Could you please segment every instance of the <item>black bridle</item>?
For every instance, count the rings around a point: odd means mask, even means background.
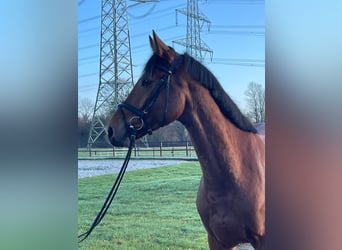
[[[168,109],[169,90],[170,78],[177,65],[179,56],[176,55],[174,59],[169,68],[162,66],[158,66],[158,68],[165,72],[165,75],[160,79],[158,84],[153,90],[148,98],[142,108],[139,109],[132,105],[126,102],[122,102],[122,103],[118,105],[120,111],[126,124],[127,131],[130,135],[134,134],[135,136],[141,129],[146,128],[147,133],[152,134],[152,129],[150,125],[146,121],[146,116],[151,110],[161,92],[164,87],[166,92],[165,105],[163,119],[163,125],[166,125],[166,116]],[[130,118],[127,122],[126,116],[123,111],[124,108],[128,110],[135,115]]]
[[[122,179],[124,175],[128,165],[131,155],[131,153],[135,143],[136,135],[145,125],[149,125],[146,123],[145,117],[150,111],[164,87],[166,88],[166,94],[164,114],[164,126],[166,123],[166,114],[168,110],[168,104],[169,90],[170,78],[177,64],[178,60],[178,56],[176,55],[174,60],[168,69],[162,66],[158,66],[161,70],[165,71],[166,74],[161,78],[158,84],[153,91],[145,103],[142,109],[139,109],[130,104],[126,102],[119,103],[119,109],[125,121],[129,132],[130,144],[124,162],[116,179],[102,207],[89,229],[84,233],[78,236],[80,243],[87,238],[98,224],[99,224],[105,215],[113,200],[116,194]],[[127,109],[135,115],[130,118],[128,122],[124,113],[123,108]],[[134,126],[134,119],[138,119],[139,126]],[[147,128],[148,133],[152,133],[152,128],[149,126]]]

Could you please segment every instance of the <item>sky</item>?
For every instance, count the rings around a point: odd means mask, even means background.
[[[218,79],[225,90],[243,111],[246,106],[246,98],[245,93],[249,82],[253,81],[265,86],[265,21],[264,0],[198,0],[199,11],[210,20],[210,24],[203,23],[201,38],[213,52],[212,61],[208,53],[205,58],[204,64]],[[167,44],[175,48],[177,52],[184,53],[186,48],[171,41],[186,37],[186,16],[176,12],[176,9],[186,9],[187,0],[161,0],[157,2],[136,3],[139,1],[127,0],[128,12],[128,18],[131,40],[131,49],[134,83],[139,78],[143,67],[151,55],[148,37],[154,29],[160,38]],[[79,99],[88,98],[94,102],[96,98],[99,79],[100,25],[101,1],[79,0],[78,13],[78,91]]]

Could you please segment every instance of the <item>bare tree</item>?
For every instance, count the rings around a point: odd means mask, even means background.
[[[78,116],[81,121],[86,122],[90,121],[93,114],[93,110],[94,106],[93,102],[88,98],[81,98],[83,99],[79,100],[78,107]]]
[[[246,97],[247,101],[247,112],[246,114],[253,122],[258,123],[265,122],[265,91],[261,84],[259,84],[255,82],[250,82],[246,91],[245,92]]]
[[[88,98],[83,98],[79,100],[78,105],[78,131],[79,147],[86,147],[87,145],[89,132],[90,128],[91,120],[93,113],[93,102]]]
[[[164,127],[162,127],[155,131],[150,135],[146,136],[145,139],[144,144],[147,145],[154,146],[153,142],[154,143],[158,143],[162,141],[165,142],[179,143],[183,143],[188,140],[190,140],[187,132],[185,128],[180,122],[176,121]]]

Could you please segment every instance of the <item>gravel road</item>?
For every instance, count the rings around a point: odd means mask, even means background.
[[[123,160],[107,159],[109,160],[78,160],[78,178],[82,178],[101,175],[115,173],[119,172],[123,163]],[[159,167],[161,166],[172,165],[184,162],[185,161],[179,160],[139,160],[131,159],[127,168],[127,172],[128,171],[139,169]]]

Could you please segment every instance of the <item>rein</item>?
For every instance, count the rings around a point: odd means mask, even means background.
[[[101,221],[105,215],[113,200],[116,194],[123,177],[127,168],[131,155],[132,149],[134,148],[135,140],[135,136],[133,133],[130,138],[130,143],[128,151],[120,171],[108,195],[101,209],[90,227],[86,232],[78,236],[79,240],[79,243],[86,239]]]
[[[159,69],[163,70],[166,74],[160,79],[159,83],[153,91],[145,103],[142,109],[139,109],[132,105],[126,102],[122,102],[118,107],[126,123],[127,128],[130,138],[130,144],[124,162],[118,175],[104,203],[102,207],[89,229],[84,233],[78,236],[79,240],[79,243],[86,239],[100,222],[104,217],[114,198],[127,168],[131,155],[132,150],[134,146],[137,133],[147,124],[145,120],[145,115],[149,113],[161,92],[164,87],[166,88],[166,94],[164,114],[164,124],[166,124],[166,116],[168,109],[169,87],[170,82],[170,78],[177,64],[179,56],[176,55],[174,59],[169,68],[166,68],[162,66],[159,66]],[[124,113],[123,108],[127,109],[135,115],[130,118],[128,122]],[[152,135],[152,130],[148,125],[147,132]],[[138,126],[133,125],[138,120]]]

